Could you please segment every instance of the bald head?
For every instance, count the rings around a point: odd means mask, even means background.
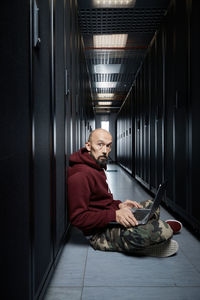
[[[107,130],[100,128],[98,128],[94,130],[90,133],[88,140],[88,142],[91,142],[93,138],[99,137],[102,136],[110,136],[112,140],[112,137],[110,133],[110,132],[107,131]]]
[[[101,167],[105,167],[107,163],[109,152],[110,154],[112,143],[112,137],[110,133],[108,131],[101,128],[98,128],[91,132],[89,138],[87,143],[86,141],[86,148],[90,154]]]

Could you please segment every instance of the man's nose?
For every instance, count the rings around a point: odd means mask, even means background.
[[[107,152],[107,148],[105,144],[102,149],[102,152],[106,154]]]

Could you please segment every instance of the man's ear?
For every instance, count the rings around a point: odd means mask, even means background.
[[[86,142],[85,145],[86,148],[89,153],[91,150],[91,146],[90,142]]]

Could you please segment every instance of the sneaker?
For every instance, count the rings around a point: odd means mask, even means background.
[[[170,226],[172,229],[174,234],[176,234],[180,232],[182,228],[182,223],[176,220],[166,220],[165,222],[170,225]]]
[[[154,245],[142,250],[138,251],[137,250],[137,254],[142,255],[154,257],[168,257],[173,255],[177,253],[179,246],[177,242],[174,240],[170,239],[162,243]]]

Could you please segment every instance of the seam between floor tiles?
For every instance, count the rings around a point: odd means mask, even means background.
[[[131,285],[127,286],[125,285],[121,286],[111,285],[93,285],[95,286],[84,285],[84,288],[132,288],[142,288],[140,287],[147,288],[200,288],[200,285],[185,285],[185,283],[183,287],[183,285],[172,284],[174,285]]]
[[[188,261],[200,275],[200,270],[197,268],[195,264],[191,262],[190,258],[186,255],[184,251],[181,249],[182,254],[183,254]],[[184,246],[180,247],[181,248]]]
[[[165,288],[172,287],[182,287],[189,288],[200,287],[200,283],[199,285],[183,285],[175,283],[174,284],[156,285],[151,285],[153,284],[147,285],[143,285],[145,284],[139,285],[117,285],[119,286],[113,285],[90,285],[72,286],[74,285],[67,286],[69,285],[63,286],[58,286],[60,285],[54,286],[49,286],[49,289],[58,289],[75,288],[79,289],[78,288],[84,289],[82,288],[102,288],[106,287],[111,288],[109,287],[116,288],[135,288],[140,287],[149,288],[154,287],[152,288],[159,287],[167,287]]]
[[[87,251],[84,267],[83,277],[82,284],[81,295],[80,300],[82,299],[83,290],[84,286],[85,275],[87,262],[88,254],[89,250],[89,246],[88,246]]]

